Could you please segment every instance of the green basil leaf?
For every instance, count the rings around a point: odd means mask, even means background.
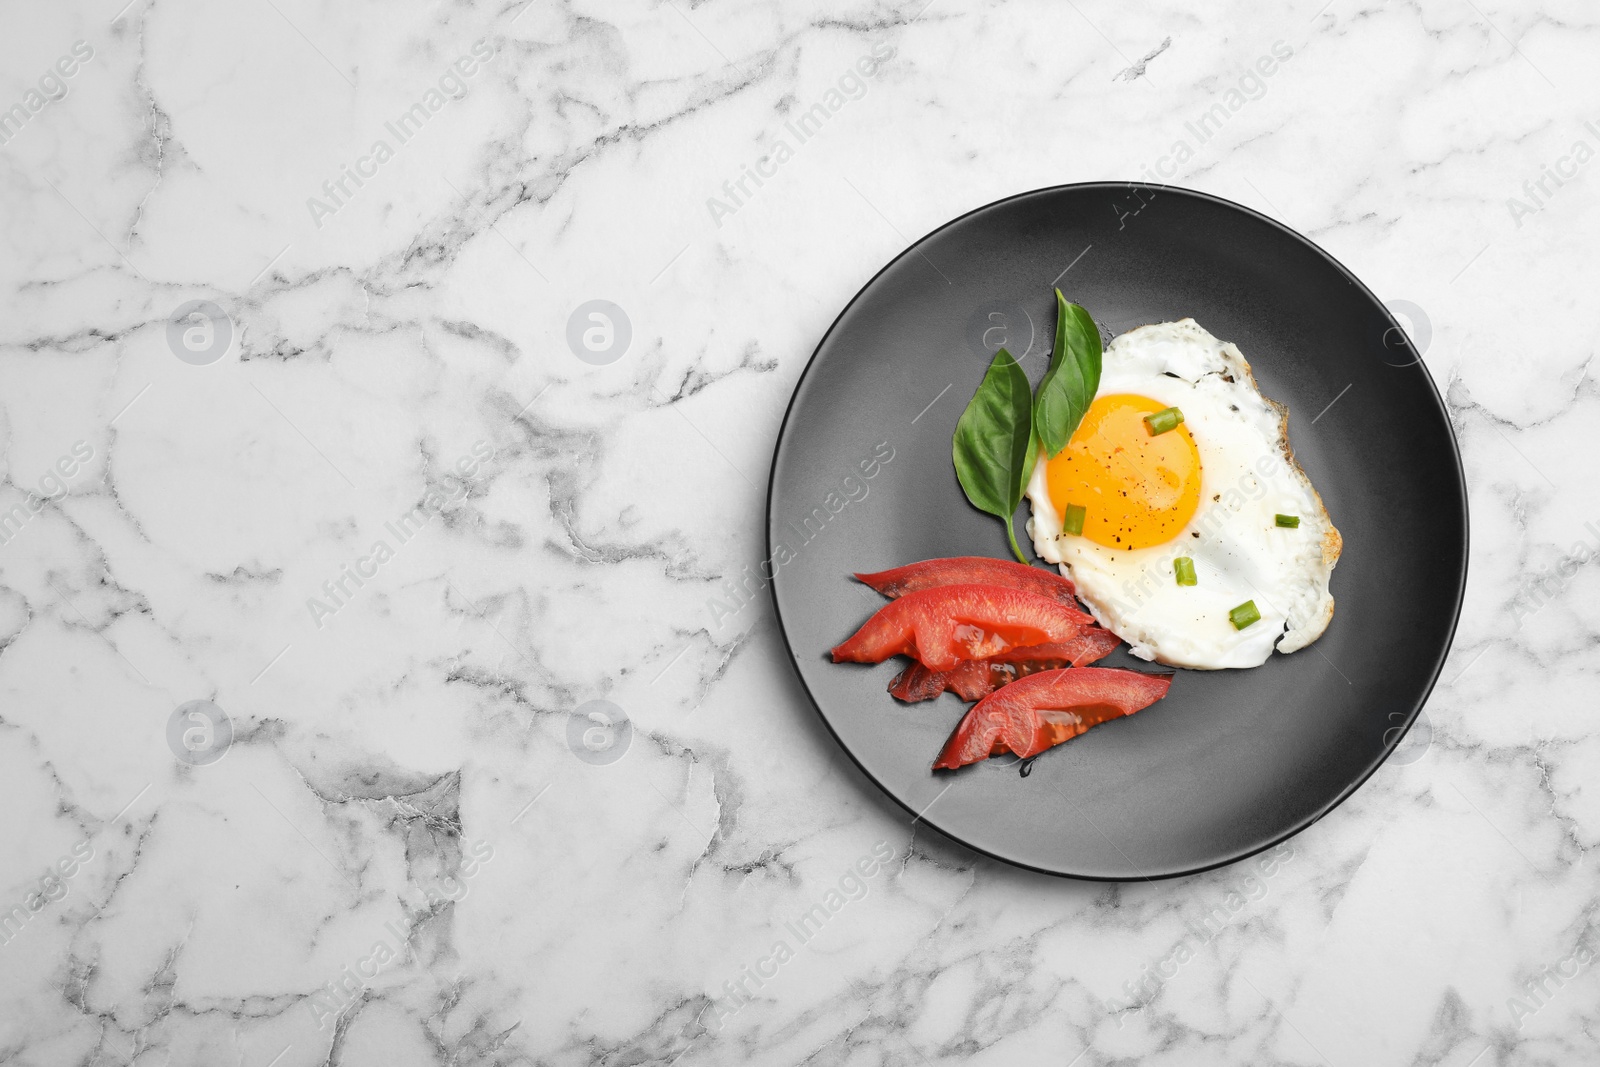
[[[1082,307],[1067,301],[1057,288],[1058,320],[1051,363],[1039,387],[1034,409],[1035,428],[1048,457],[1054,457],[1066,446],[1098,391],[1102,361],[1101,337],[1094,321]]]
[[[1020,479],[1016,497],[1013,506],[1013,512],[1024,497],[1036,463],[1040,447],[1040,442],[1036,428],[1032,423],[1030,411],[1029,428],[1029,438],[1024,463],[1019,473]]]
[[[1012,520],[1037,457],[1038,439],[1033,430],[1033,402],[1031,386],[1024,371],[1004,347],[997,352],[982,382],[958,421],[951,446],[957,477],[969,501],[977,508],[1004,521],[1012,549],[1021,563],[1027,563],[1015,539]]]

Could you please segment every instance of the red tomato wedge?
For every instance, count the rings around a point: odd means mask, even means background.
[[[1024,677],[983,698],[967,712],[933,765],[935,769],[954,769],[1010,751],[1023,760],[1079,735],[1095,725],[1136,712],[1164,697],[1170,687],[1172,675],[1152,675],[1112,668],[1086,667],[1048,671]]]
[[[981,691],[980,696],[993,691],[991,659],[966,661],[949,671],[933,671],[915,661],[891,680],[887,691],[896,699],[908,704],[935,699],[948,688],[960,694],[964,700],[979,698],[966,696],[967,692]]]
[[[895,698],[908,703],[934,699],[947,689],[956,692],[963,700],[974,701],[1022,677],[1067,666],[1080,667],[1098,661],[1120,645],[1120,639],[1109,631],[1093,626],[1064,642],[1015,648],[989,659],[967,661],[946,672],[933,671],[915,662],[890,681],[888,691]]]
[[[896,654],[907,654],[933,670],[950,670],[963,660],[990,658],[1017,647],[1065,641],[1078,634],[1091,617],[1076,608],[1035,593],[987,585],[961,584],[935,587],[905,594],[881,608],[849,639],[832,649],[833,661],[878,663]]]
[[[1014,648],[991,658],[992,661],[1013,664],[1032,664],[1062,660],[1077,668],[1100,659],[1116,648],[1121,641],[1113,632],[1090,625],[1073,637],[1062,642]]]
[[[854,577],[887,597],[897,598],[906,594],[940,586],[972,584],[990,585],[1033,592],[1076,608],[1074,584],[1057,572],[1005,560],[983,557],[954,557],[924,561],[876,573],[858,573]]]

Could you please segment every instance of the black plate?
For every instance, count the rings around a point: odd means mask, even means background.
[[[1248,209],[1192,190],[1124,184],[1071,185],[1025,193],[973,211],[924,238],[884,268],[847,306],[824,337],[794,392],[773,460],[767,526],[776,610],[796,668],[825,723],[866,774],[912,814],[975,850],[1035,870],[1099,880],[1174,876],[1232,862],[1280,841],[1320,818],[1370,775],[1404,735],[1433,686],[1451,643],[1465,585],[1468,529],[1465,487],[1454,436],[1436,388],[1398,323],[1358,280],[1311,241]],[[966,706],[952,695],[907,707],[884,691],[901,664],[833,665],[826,655],[883,602],[848,576],[934,557],[1008,554],[1002,527],[968,505],[954,476],[949,448],[954,424],[981,378],[992,349],[1003,340],[1038,382],[1054,335],[1051,284],[1056,279],[1068,298],[1088,308],[1108,337],[1140,325],[1189,317],[1243,350],[1265,395],[1291,406],[1290,440],[1345,540],[1331,586],[1338,606],[1329,631],[1312,647],[1248,671],[1179,671],[1165,701],[1044,753],[1024,778],[1011,756],[937,775],[929,767]],[[1105,663],[1150,668],[1119,650]]]

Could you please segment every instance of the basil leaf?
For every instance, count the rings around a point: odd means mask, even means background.
[[[1099,384],[1102,361],[1102,349],[1099,331],[1089,314],[1081,306],[1068,302],[1057,288],[1058,318],[1051,363],[1040,385],[1034,408],[1034,425],[1048,457],[1053,457],[1065,447],[1095,397]]]
[[[969,501],[977,508],[1004,521],[1012,550],[1021,562],[1028,563],[1019,548],[1012,527],[1012,517],[1021,500],[1037,456],[1038,440],[1033,428],[1033,402],[1031,386],[1024,371],[1004,347],[997,352],[980,385],[958,421],[953,438],[952,453],[957,476]]]

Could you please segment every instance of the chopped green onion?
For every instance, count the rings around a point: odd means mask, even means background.
[[[1151,435],[1155,436],[1171,431],[1184,421],[1184,417],[1180,409],[1176,407],[1170,407],[1144,417],[1144,421]]]
[[[1252,599],[1230,610],[1229,615],[1231,621],[1236,630],[1242,630],[1260,620],[1261,614]]]
[[[1197,584],[1197,579],[1193,559],[1188,557],[1178,557],[1174,559],[1175,582],[1181,586],[1193,586]]]
[[[1070,504],[1066,506],[1063,521],[1063,528],[1065,532],[1075,535],[1082,535],[1086,514],[1086,506]]]
[[[1298,528],[1301,519],[1297,516],[1278,514],[1275,517],[1276,526],[1283,528]]]

